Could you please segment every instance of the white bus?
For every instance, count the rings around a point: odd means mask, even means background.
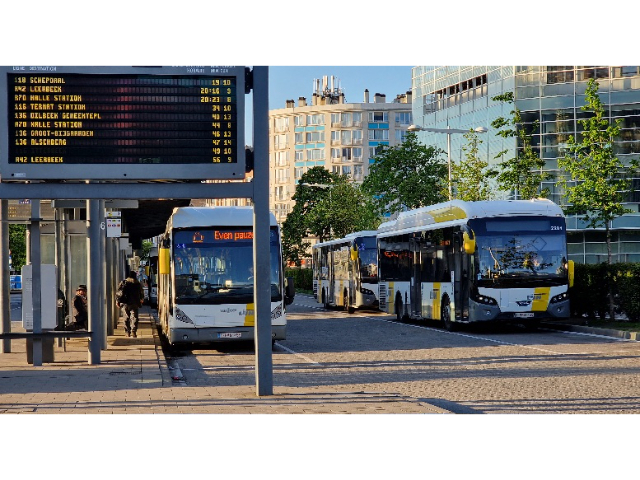
[[[445,328],[452,330],[461,325],[479,322],[511,322],[534,326],[542,319],[568,318],[570,312],[568,290],[573,278],[573,262],[567,262],[566,231],[565,219],[559,206],[545,199],[526,201],[490,201],[468,202],[456,200],[401,213],[395,221],[383,223],[378,229],[380,309],[396,316],[398,320],[425,319],[440,321]]]
[[[160,243],[158,265],[158,315],[163,333],[171,344],[247,340],[254,339],[253,216],[253,207],[184,207],[174,209]],[[273,342],[286,338],[286,322],[285,305],[293,301],[293,284],[285,290],[281,249],[280,231],[273,214],[270,214],[271,306],[272,338]]]
[[[359,308],[378,309],[378,269],[376,235],[377,231],[360,231],[348,235],[343,238],[315,244],[312,248],[313,262],[313,291],[317,301],[326,307],[339,306],[352,313]]]

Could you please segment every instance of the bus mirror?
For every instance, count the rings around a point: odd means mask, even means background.
[[[294,281],[293,277],[286,277],[285,280],[285,304],[288,305],[292,303],[294,299],[295,295],[295,292]]]
[[[573,260],[569,260],[567,264],[568,274],[569,287],[573,287],[574,285],[574,262]]]
[[[463,231],[463,244],[465,253],[469,254],[473,254],[475,252],[476,246],[475,238],[473,238],[473,233],[471,233],[471,237],[467,231]]]
[[[159,269],[158,273],[162,275],[170,274],[170,257],[168,248],[159,248],[158,257],[158,269]]]

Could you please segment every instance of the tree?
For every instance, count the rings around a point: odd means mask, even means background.
[[[546,197],[550,194],[548,189],[541,189],[541,183],[552,178],[551,174],[543,171],[546,162],[532,148],[532,133],[538,131],[540,122],[536,119],[529,132],[526,128],[519,109],[514,106],[510,120],[500,116],[491,123],[492,127],[498,129],[497,135],[506,138],[517,138],[517,147],[515,156],[509,159],[503,160],[499,163],[499,171],[496,176],[500,189],[509,192],[514,192],[515,198],[528,199],[540,197]],[[514,104],[513,92],[508,92],[491,98],[492,100]],[[502,159],[510,151],[506,149],[496,155],[495,159]]]
[[[579,143],[573,135],[569,136],[568,145],[570,154],[558,160],[558,166],[566,171],[570,176],[562,178],[558,183],[564,188],[568,206],[564,208],[567,213],[583,215],[590,228],[605,228],[608,264],[612,264],[611,236],[610,225],[615,218],[632,211],[622,205],[628,194],[632,182],[625,174],[634,172],[639,167],[636,161],[631,162],[630,167],[625,167],[614,153],[614,140],[620,133],[620,119],[611,124],[605,117],[606,112],[598,93],[599,86],[595,79],[590,79],[587,84],[585,95],[585,104],[581,109],[592,114],[588,118],[577,120],[583,129]],[[610,318],[614,319],[614,303],[611,287],[609,291],[610,309]]]
[[[12,269],[15,271],[20,272],[22,267],[26,262],[26,225],[20,224],[13,225],[9,225],[9,248],[11,252],[12,262]]]
[[[378,215],[382,215],[387,212],[393,213],[408,209],[412,209],[441,202],[447,198],[447,190],[448,168],[445,160],[440,157],[443,151],[432,146],[426,146],[418,142],[416,134],[410,132],[403,143],[397,146],[383,149],[375,158],[375,163],[370,165],[369,173],[362,183],[362,191],[371,196]]]
[[[347,176],[338,176],[334,181],[330,190],[309,213],[306,218],[307,228],[316,234],[322,234],[322,239],[341,238],[350,233],[362,230],[375,230],[380,223],[380,217],[376,215],[374,206],[371,198],[362,192],[359,186],[349,181]]]
[[[489,168],[488,162],[479,158],[478,153],[478,145],[482,142],[474,131],[471,130],[463,136],[467,141],[466,146],[463,146],[466,160],[456,164],[452,164],[452,182],[455,187],[454,194],[454,198],[466,201],[471,201],[488,200],[492,197],[489,179],[495,176],[496,172]]]
[[[301,259],[308,256],[307,251],[311,243],[304,239],[309,236],[306,217],[321,200],[328,195],[327,189],[306,186],[303,184],[331,184],[337,176],[322,167],[312,167],[301,176],[295,193],[292,198],[296,203],[284,222],[282,226],[282,236],[283,256],[290,261],[300,266]],[[326,225],[315,225],[316,229],[312,235],[324,237]]]
[[[313,167],[303,174],[298,183],[293,199],[297,202],[283,224],[283,250],[285,258],[299,265],[302,258],[307,257],[310,242],[304,240],[310,236],[317,237],[320,242],[333,238],[339,238],[356,231],[376,229],[380,222],[370,199],[357,185],[349,181],[348,177],[334,174],[321,167]]]

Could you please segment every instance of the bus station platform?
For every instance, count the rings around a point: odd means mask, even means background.
[[[174,379],[165,359],[155,321],[148,307],[142,307],[137,338],[127,337],[120,322],[117,330],[107,340],[108,348],[101,351],[100,364],[89,365],[88,339],[79,337],[65,339],[60,347],[54,340],[53,361],[35,367],[27,361],[27,339],[12,339],[10,353],[0,353],[0,414],[183,414],[438,414],[450,412],[423,400],[386,393],[348,392],[323,391],[316,388],[281,387],[274,383],[273,395],[257,397],[255,385],[196,386],[184,385]]]

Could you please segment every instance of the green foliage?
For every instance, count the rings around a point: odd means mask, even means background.
[[[304,239],[312,235],[322,241],[332,238],[338,238],[354,231],[376,229],[380,221],[370,198],[361,191],[358,185],[350,182],[347,177],[334,174],[321,167],[313,167],[303,174],[292,198],[297,202],[283,224],[283,253],[286,259],[300,266],[302,258],[308,257],[309,242]]]
[[[148,260],[150,254],[151,248],[154,246],[152,241],[143,240],[142,243],[142,250],[140,254],[141,261],[142,260]]]
[[[615,302],[614,310],[626,315],[628,319],[635,322],[640,321],[640,290],[638,286],[640,282],[640,263],[621,263],[609,264],[604,262],[597,264],[575,264],[575,279],[574,286],[569,289],[572,316],[581,317],[585,315],[590,318],[604,320],[608,315],[611,319],[609,296],[610,289]]]
[[[446,199],[448,168],[446,162],[439,157],[443,152],[439,149],[419,143],[414,133],[409,133],[401,145],[383,149],[375,158],[375,163],[370,165],[369,173],[362,183],[362,190],[373,198],[373,203],[379,216],[388,212],[393,213],[407,209],[412,209],[441,202]]]
[[[294,284],[296,291],[305,292],[313,292],[313,270],[310,268],[286,268],[285,271],[285,277],[289,278],[291,276],[294,280]]]
[[[527,199],[542,197],[546,198],[550,194],[548,189],[540,189],[541,182],[552,178],[550,173],[542,171],[546,163],[532,147],[532,134],[540,129],[538,119],[533,124],[530,131],[527,130],[521,116],[520,110],[515,107],[510,113],[511,118],[498,117],[491,123],[492,127],[498,129],[497,135],[506,138],[516,138],[518,146],[515,157],[500,161],[499,166],[499,171],[495,172],[500,189],[509,192],[513,192],[516,198]],[[505,102],[509,104],[514,104],[513,91],[493,97],[492,101]],[[495,159],[503,159],[509,150],[505,150],[496,155]]]
[[[606,118],[606,111],[597,93],[599,86],[595,79],[589,79],[585,94],[586,105],[580,108],[593,114],[587,118],[579,120],[583,129],[581,142],[577,142],[573,135],[568,140],[570,154],[558,160],[558,165],[569,174],[571,178],[564,178],[558,183],[566,189],[566,196],[569,206],[565,209],[567,213],[583,214],[590,228],[605,227],[607,235],[607,244],[609,252],[609,262],[611,264],[609,223],[614,219],[632,211],[625,208],[622,204],[630,187],[631,180],[623,175],[629,171],[613,153],[613,140],[620,134],[620,119],[616,120],[612,126]]]
[[[26,261],[26,225],[19,224],[15,225],[9,224],[9,248],[11,252],[12,260],[12,270],[19,272]]]
[[[571,310],[573,316],[580,317],[586,315],[590,318],[605,318],[608,307],[608,278],[610,277],[607,264],[601,263],[599,264],[576,264],[574,269],[575,277],[574,286],[569,289]]]
[[[463,136],[468,142],[463,148],[466,159],[459,163],[452,163],[452,182],[455,187],[454,192],[454,198],[466,201],[490,200],[492,196],[489,180],[496,174],[493,170],[489,169],[488,162],[479,158],[478,153],[478,145],[483,143],[475,132],[471,130]]]

